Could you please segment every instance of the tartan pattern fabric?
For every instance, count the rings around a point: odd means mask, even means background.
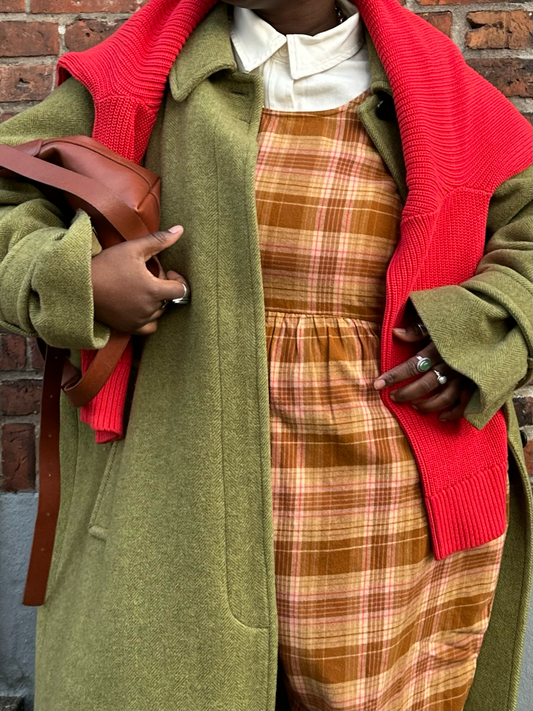
[[[342,709],[353,711],[453,711],[462,709],[474,676],[476,661],[489,619],[501,558],[504,536],[482,546],[435,561],[417,467],[406,437],[372,385],[379,372],[380,336],[385,297],[385,273],[397,242],[402,207],[395,183],[356,114],[355,107],[369,95],[370,88],[339,109],[314,112],[263,111],[256,176],[256,194],[264,288],[269,368],[272,470],[279,648],[291,710]]]

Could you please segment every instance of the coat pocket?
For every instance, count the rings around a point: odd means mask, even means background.
[[[96,498],[91,514],[89,522],[89,532],[93,537],[106,541],[110,521],[117,479],[117,473],[119,468],[122,450],[123,441],[113,441],[109,454],[109,457],[100,483]]]

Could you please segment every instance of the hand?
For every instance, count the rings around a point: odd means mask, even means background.
[[[184,232],[182,226],[175,226],[166,231],[159,231],[141,238],[124,242],[104,250],[92,259],[92,283],[93,287],[95,319],[119,331],[140,335],[148,335],[157,331],[158,319],[164,314],[164,302],[183,296],[185,290],[182,284],[186,284],[186,280],[174,271],[165,272],[161,269],[157,278],[146,267],[147,261],[176,242]]]
[[[462,417],[475,387],[473,382],[444,363],[435,345],[426,334],[416,324],[403,329],[393,328],[393,336],[405,342],[412,343],[425,340],[425,347],[416,354],[431,359],[432,364],[427,372],[421,373],[417,370],[417,360],[415,356],[381,375],[374,383],[374,387],[379,390],[401,382],[406,379],[418,376],[417,380],[393,391],[390,396],[393,401],[399,403],[408,403],[416,410],[422,413],[441,411],[439,421],[457,421]],[[439,385],[434,369],[448,379],[446,385]]]

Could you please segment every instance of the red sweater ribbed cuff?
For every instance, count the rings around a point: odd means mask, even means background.
[[[506,490],[507,468],[505,464],[495,466],[456,483],[425,499],[436,559],[440,560],[455,552],[480,546],[504,534],[506,527]]]
[[[121,358],[107,382],[98,395],[85,406],[81,408],[81,420],[90,426],[95,432],[95,443],[103,443],[122,438],[124,427],[124,410],[132,359],[132,347],[130,341]],[[85,371],[94,356],[94,352],[83,351],[82,356],[82,370]]]

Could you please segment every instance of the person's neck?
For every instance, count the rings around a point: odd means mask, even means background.
[[[334,1],[324,3],[324,0],[301,0],[297,3],[281,0],[278,7],[274,10],[255,10],[256,14],[271,25],[281,34],[301,34],[313,36],[337,26],[338,18]]]

